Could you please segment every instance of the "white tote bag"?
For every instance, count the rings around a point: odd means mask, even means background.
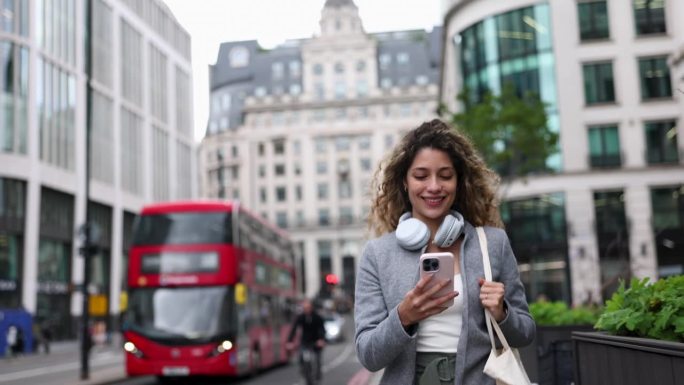
[[[531,383],[526,373],[519,356],[517,349],[512,349],[509,345],[497,322],[495,322],[488,309],[484,309],[485,317],[491,344],[491,351],[484,368],[483,372],[496,380],[497,385],[530,385]],[[477,227],[477,231],[483,258],[483,263],[486,281],[491,281],[492,277],[491,266],[488,252],[486,236],[483,227]],[[492,329],[494,329],[503,347],[502,349],[497,349]]]

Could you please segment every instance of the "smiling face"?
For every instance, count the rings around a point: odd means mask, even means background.
[[[426,147],[418,151],[405,177],[405,183],[412,208],[412,216],[424,222],[434,231],[449,212],[456,198],[457,177],[455,168],[448,154],[441,150]]]

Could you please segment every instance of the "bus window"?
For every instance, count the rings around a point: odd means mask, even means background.
[[[149,215],[140,216],[137,222],[133,244],[138,245],[183,244],[205,244],[228,243],[232,242],[230,213],[215,213],[189,212],[187,213],[176,213]]]

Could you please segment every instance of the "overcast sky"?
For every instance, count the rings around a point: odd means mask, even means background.
[[[251,40],[257,39],[264,48],[272,48],[288,39],[307,38],[319,32],[320,12],[326,0],[164,0],[178,21],[191,34],[194,90],[194,124],[195,138],[199,141],[203,137],[207,121],[209,104],[208,65],[215,64],[220,43],[228,41]],[[353,0],[358,8],[366,32],[377,32],[410,29],[422,29],[431,30],[433,26],[442,24],[441,0]]]

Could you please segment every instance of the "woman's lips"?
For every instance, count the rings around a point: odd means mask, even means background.
[[[440,206],[444,199],[443,197],[439,197],[435,198],[423,198],[426,203],[429,207],[436,207]]]

